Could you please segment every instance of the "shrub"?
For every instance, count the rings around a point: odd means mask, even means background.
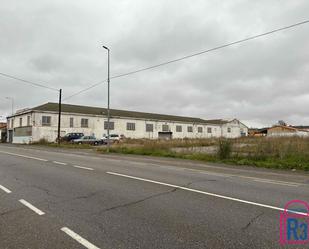
[[[232,144],[230,140],[226,139],[221,139],[219,140],[218,151],[218,157],[221,159],[225,159],[230,158],[232,149]]]
[[[44,138],[41,138],[39,141],[35,142],[31,143],[33,144],[44,145],[50,144],[50,142],[48,142],[48,140]]]

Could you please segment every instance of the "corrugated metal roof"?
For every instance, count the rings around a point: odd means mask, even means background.
[[[122,117],[133,118],[144,119],[155,120],[183,122],[196,123],[220,124],[224,121],[221,120],[205,120],[198,118],[178,116],[161,114],[149,113],[132,111],[124,110],[110,109],[110,113],[111,117]],[[68,113],[84,114],[95,115],[107,115],[107,108],[94,107],[77,105],[66,104],[62,104],[62,111]],[[42,105],[32,108],[32,110],[39,111],[43,111],[58,112],[58,103],[47,103]]]

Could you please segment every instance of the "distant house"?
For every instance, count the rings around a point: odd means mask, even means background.
[[[282,126],[278,125],[267,129],[267,136],[277,137],[282,136],[309,136],[309,131],[305,129],[301,129],[290,126]]]
[[[301,125],[302,126],[292,126],[293,128],[302,129],[300,130],[305,130],[309,131],[309,126],[305,126]]]

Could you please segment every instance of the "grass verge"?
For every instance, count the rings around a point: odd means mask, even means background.
[[[268,168],[281,169],[294,169],[306,171],[309,171],[309,138],[290,137],[288,138],[254,138],[232,139],[222,139],[203,141],[188,141],[184,142],[176,141],[159,141],[161,140],[151,141],[144,140],[137,143],[126,143],[114,145],[110,148],[110,152],[115,153],[142,155],[165,157],[187,159],[208,162],[222,163],[234,165],[244,165]],[[190,149],[185,152],[177,152],[173,150],[174,146],[180,144],[182,148],[186,143],[188,148],[195,147],[191,145],[199,144],[197,145],[206,144],[206,146],[215,146],[218,148],[216,153],[211,154],[207,153],[200,153]],[[100,148],[97,150],[101,153],[106,153],[106,148]]]

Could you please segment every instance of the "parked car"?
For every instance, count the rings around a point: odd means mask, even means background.
[[[118,142],[122,139],[123,139],[124,136],[122,135],[114,134],[110,134],[109,137],[110,143]],[[107,135],[104,135],[102,139],[101,140],[103,144],[107,144],[107,137],[108,139]]]
[[[97,139],[93,136],[84,136],[78,139],[74,139],[72,142],[75,144],[86,144],[97,145],[101,143],[101,140]]]
[[[60,139],[62,140],[60,141],[70,142],[74,140],[79,139],[85,135],[82,133],[68,133]]]

